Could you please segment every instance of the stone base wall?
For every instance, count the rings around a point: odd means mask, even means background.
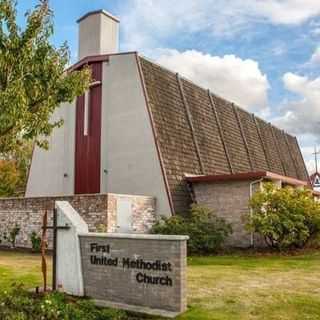
[[[232,182],[211,183],[197,183],[193,184],[193,187],[197,203],[213,210],[216,215],[224,219],[232,225],[233,232],[226,242],[226,246],[237,247],[249,247],[251,244],[251,234],[245,230],[245,226],[244,215],[249,213],[250,185],[251,181],[238,181]],[[258,235],[254,235],[254,244],[258,246],[263,246],[260,238]],[[253,192],[257,190],[257,185],[254,185]]]
[[[122,198],[131,199],[133,216],[133,230],[138,233],[148,233],[155,220],[155,199],[151,197],[111,194],[98,194],[93,195],[80,195],[60,197],[13,198],[0,199],[0,239],[2,239],[1,245],[9,246],[9,243],[3,240],[4,233],[8,234],[13,227],[17,224],[21,229],[17,237],[16,247],[31,248],[30,234],[34,231],[39,235],[41,231],[43,215],[47,209],[48,215],[48,224],[52,226],[52,218],[55,201],[68,201],[71,205],[83,218],[88,225],[90,232],[98,232],[102,225],[102,231],[115,232],[117,228],[117,199]],[[49,248],[51,244],[52,235],[50,230],[48,230]]]

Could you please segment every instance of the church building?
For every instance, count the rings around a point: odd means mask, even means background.
[[[284,185],[309,186],[308,173],[296,138],[289,134],[208,90],[197,85],[180,75],[153,62],[136,52],[119,52],[119,19],[102,10],[89,13],[79,19],[79,60],[67,71],[78,70],[88,65],[92,71],[93,79],[89,90],[70,104],[65,102],[54,114],[55,119],[64,119],[64,126],[55,130],[49,141],[51,146],[47,152],[35,146],[25,197],[115,193],[152,196],[156,198],[156,213],[164,216],[187,211],[191,203],[209,198],[216,199],[216,204],[227,207],[220,199],[238,199],[239,183],[247,181],[245,192],[249,197],[254,181],[271,180]],[[224,198],[217,199],[215,184],[226,186],[222,191]],[[201,198],[201,185],[211,185],[202,193],[207,195]]]

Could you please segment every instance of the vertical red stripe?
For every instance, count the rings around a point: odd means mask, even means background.
[[[85,100],[84,95],[77,98],[76,109],[76,130],[75,153],[75,194],[99,193],[100,191],[101,142],[101,113],[102,91],[102,85],[98,85],[90,88],[90,98],[88,135],[84,136],[84,106]],[[94,63],[90,65],[92,72],[92,76],[95,81],[101,81],[102,77],[102,63]]]

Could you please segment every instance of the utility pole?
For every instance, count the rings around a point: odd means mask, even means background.
[[[313,154],[315,158],[315,163],[316,173],[318,173],[318,156],[320,153],[319,149],[318,151],[316,145],[315,147],[314,151],[315,150]]]

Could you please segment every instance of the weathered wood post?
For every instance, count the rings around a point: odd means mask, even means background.
[[[41,264],[43,279],[43,289],[45,293],[47,290],[47,271],[46,254],[46,250],[47,242],[46,238],[47,234],[47,210],[46,210],[43,216],[42,236],[41,241],[41,255],[42,257]]]
[[[42,236],[41,246],[42,264],[42,269],[44,284],[44,292],[47,291],[47,268],[46,255],[45,257],[46,252],[47,240],[46,241],[47,230],[49,229],[53,230],[53,244],[52,279],[52,290],[55,291],[57,290],[57,282],[56,278],[57,270],[57,248],[58,240],[57,242],[58,230],[61,229],[67,230],[70,228],[68,225],[62,226],[58,226],[57,208],[53,208],[53,225],[48,227],[47,222],[47,209],[43,217]]]

